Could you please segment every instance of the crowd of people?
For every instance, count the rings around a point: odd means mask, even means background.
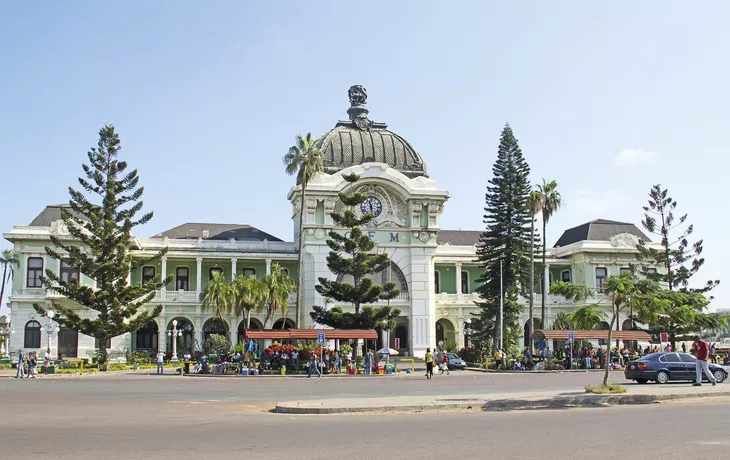
[[[38,378],[38,373],[37,369],[39,364],[38,352],[32,351],[26,355],[23,350],[19,350],[18,357],[16,378]],[[48,370],[50,362],[50,357],[47,353],[44,357],[44,369]]]

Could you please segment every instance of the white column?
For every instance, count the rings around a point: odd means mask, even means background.
[[[197,257],[196,260],[196,297],[198,302],[200,300],[200,296],[202,289],[202,257]]]
[[[202,320],[201,305],[196,305],[196,311],[194,325],[194,330],[196,345],[202,349]]]
[[[168,257],[164,256],[161,259],[161,279],[164,281],[167,276],[167,258]],[[162,293],[166,293],[166,284],[164,284],[161,289]]]
[[[166,352],[167,337],[167,327],[166,314],[163,312],[158,319],[159,323],[158,332],[158,347],[160,351]]]
[[[232,270],[231,277],[231,281],[233,281],[234,280],[236,276],[237,264],[237,259],[235,258],[231,258],[231,272]]]
[[[270,275],[271,273],[272,260],[270,259],[266,259],[266,275]]]
[[[462,264],[460,263],[456,263],[456,287],[457,299],[459,303],[461,303],[463,299],[462,293],[461,276],[462,268]]]
[[[547,302],[547,296],[549,291],[550,283],[550,265],[546,263],[544,268],[543,281],[543,292],[542,294],[546,300],[546,304]]]
[[[436,316],[434,284],[434,276],[433,278],[435,248],[411,248],[411,288],[412,292],[410,325],[411,329],[410,340],[411,351],[413,356],[422,358],[425,354],[427,348],[433,348],[436,344],[435,330]]]

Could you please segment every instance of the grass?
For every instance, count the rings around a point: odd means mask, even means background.
[[[627,392],[627,388],[623,386],[613,383],[609,382],[606,386],[602,385],[587,385],[584,390],[588,393],[601,394],[618,394]]]

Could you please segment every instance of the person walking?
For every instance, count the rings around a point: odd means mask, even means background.
[[[164,370],[164,353],[159,349],[156,357],[157,365],[157,375],[162,375]]]
[[[681,345],[682,351],[684,353],[686,353],[686,345],[683,341]]]
[[[37,378],[36,368],[37,364],[37,357],[36,352],[32,352],[29,356],[28,361],[28,378]]]
[[[450,375],[450,373],[448,365],[448,356],[447,352],[443,351],[441,360],[442,364],[442,369],[440,373],[443,374],[444,371],[447,375]]]
[[[18,358],[17,369],[16,378],[21,378],[25,377],[24,364],[24,357],[23,350],[21,349],[18,354]]]
[[[427,379],[431,379],[433,375],[434,356],[433,355],[430,350],[430,348],[427,348],[424,359],[425,360],[426,368],[426,375]]]
[[[694,346],[696,350],[696,380],[693,386],[701,386],[702,373],[704,373],[712,384],[714,387],[716,384],[716,379],[709,370],[707,361],[709,352],[709,348],[707,343],[703,341],[697,336],[694,340]]]

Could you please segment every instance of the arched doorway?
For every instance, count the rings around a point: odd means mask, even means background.
[[[179,357],[184,352],[192,353],[194,346],[194,327],[191,321],[183,317],[177,317],[173,319],[178,321],[176,327],[178,331],[182,332],[182,336],[177,337],[176,351],[177,351]],[[166,351],[171,352],[172,350],[172,337],[168,336]],[[167,325],[167,330],[163,333],[167,334],[173,327],[172,320]]]
[[[529,320],[524,323],[524,340],[526,348],[531,346],[528,342],[528,337],[532,337],[533,343],[534,345],[534,338],[531,333],[530,324]],[[541,320],[537,318],[533,318],[534,330],[538,330],[542,329],[542,325]]]
[[[453,325],[450,320],[444,319],[439,319],[436,324],[436,345],[440,348],[448,342],[452,341],[455,342],[455,329]]]
[[[205,342],[211,335],[215,334],[222,335],[228,338],[228,326],[222,319],[218,318],[210,318],[203,326],[203,341]]]
[[[244,332],[246,324],[246,320],[245,319],[239,323],[237,330],[237,343],[243,343],[244,339]],[[255,318],[250,318],[250,325],[249,330],[259,330],[263,329],[263,325],[259,320]]]
[[[394,332],[394,338],[399,340],[398,346],[397,347],[394,339],[393,347],[400,350],[408,350],[408,336],[407,327],[404,325],[397,325]]]
[[[135,332],[135,337],[134,341],[135,347],[135,351],[144,352],[152,354],[156,354],[158,349],[159,328],[155,320],[151,320]]]
[[[78,332],[65,326],[61,326],[58,333],[58,354],[64,358],[74,357],[74,358],[78,356]]]
[[[626,319],[622,324],[621,329],[623,331],[628,331],[635,330],[636,326],[635,322],[630,319]],[[631,350],[637,350],[638,345],[638,341],[632,340],[623,340],[623,346]]]
[[[282,318],[273,323],[272,329],[289,329],[294,328],[294,321],[288,318],[284,319],[285,318]]]

